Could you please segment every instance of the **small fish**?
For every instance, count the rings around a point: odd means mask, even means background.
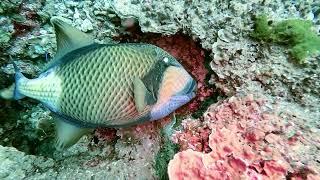
[[[56,149],[64,149],[73,145],[85,134],[97,127],[125,127],[144,122],[160,119],[168,115],[195,97],[197,83],[175,58],[160,48],[154,45],[129,43],[119,44],[97,44],[84,33],[69,25],[62,18],[52,17],[51,22],[55,30],[57,43],[57,52],[54,58],[48,64],[37,79],[28,79],[22,74],[14,63],[15,72],[15,84],[0,92],[0,96],[4,98],[21,99],[25,97],[29,97],[40,101],[53,113],[57,130]]]

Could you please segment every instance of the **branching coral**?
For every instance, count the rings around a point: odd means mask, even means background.
[[[310,55],[319,54],[320,44],[320,37],[318,37],[316,33],[312,31],[312,22],[304,20],[296,19],[291,19],[282,21],[274,24],[268,20],[266,16],[260,16],[256,17],[254,30],[251,36],[257,39],[268,42],[272,42],[280,44],[288,45],[291,49],[290,48],[290,53],[294,59],[300,62],[304,62],[305,58]]]
[[[173,137],[174,141],[182,145],[182,151],[175,155],[173,160],[169,161],[168,172],[170,179],[283,179],[289,176],[289,174],[298,174],[294,177],[308,179],[320,178],[316,163],[310,156],[313,152],[303,148],[316,144],[320,146],[320,141],[312,139],[313,134],[305,134],[297,133],[299,128],[293,124],[285,122],[278,116],[267,111],[267,106],[265,100],[254,99],[251,95],[244,98],[233,97],[223,102],[211,106],[202,121],[188,120],[184,122],[184,130],[176,132]],[[206,148],[196,148],[199,144]],[[288,133],[295,129],[294,134]],[[299,169],[304,169],[302,173]],[[210,135],[208,136],[208,130]]]

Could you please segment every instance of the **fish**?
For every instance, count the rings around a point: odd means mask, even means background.
[[[27,79],[20,71],[17,65],[13,62],[15,73],[15,83],[6,89],[0,91],[1,98],[18,100],[27,97],[40,101],[51,113],[55,120],[56,134],[55,146],[57,150],[66,149],[77,143],[81,137],[99,127],[114,128],[122,128],[149,121],[158,120],[167,116],[196,97],[197,85],[195,80],[175,58],[167,52],[155,45],[143,43],[115,43],[101,44],[94,42],[93,38],[67,23],[63,17],[52,17],[50,21],[55,31],[57,46],[57,51],[55,56],[45,67],[36,79]]]

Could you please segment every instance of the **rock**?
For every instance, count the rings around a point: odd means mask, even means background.
[[[18,179],[29,178],[31,173],[32,174],[39,174],[40,176],[40,172],[47,171],[51,171],[49,170],[53,167],[55,163],[53,159],[41,157],[41,156],[26,155],[26,154],[11,147],[4,147],[0,145],[0,178],[3,179]]]

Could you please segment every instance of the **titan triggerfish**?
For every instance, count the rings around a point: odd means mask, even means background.
[[[27,79],[13,62],[15,69],[15,84],[9,88],[1,91],[1,97],[9,99],[20,99],[24,97],[29,97],[38,100],[51,111],[55,121],[57,131],[56,144],[57,149],[63,149],[72,146],[87,132],[98,127],[125,127],[148,121],[158,120],[168,115],[195,97],[196,89],[196,82],[177,60],[164,50],[154,45],[138,43],[100,44],[96,43],[89,36],[65,22],[64,18],[52,17],[51,22],[55,30],[57,45],[57,53],[53,59],[36,79]]]

